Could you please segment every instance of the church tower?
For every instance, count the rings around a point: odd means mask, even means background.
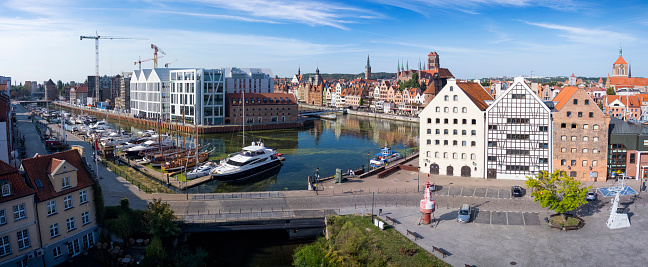
[[[370,80],[371,78],[371,69],[369,55],[368,55],[367,59],[367,63],[365,69],[365,80]]]
[[[613,77],[629,77],[629,71],[628,64],[624,59],[622,56],[622,50],[620,47],[619,53],[619,57],[613,64]]]
[[[439,59],[439,55],[435,52],[431,52],[428,56],[428,70],[435,70],[439,68],[440,66]]]

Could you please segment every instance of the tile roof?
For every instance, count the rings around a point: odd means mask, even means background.
[[[3,161],[0,161],[0,181],[8,180],[11,184],[11,195],[0,198],[0,202],[3,202],[11,200],[20,198],[28,195],[35,194],[35,191],[28,186],[25,182],[22,176],[21,176],[16,168],[8,164]]]
[[[611,85],[622,86],[648,86],[648,78],[642,78],[630,77],[632,78],[626,77],[621,77],[615,76],[617,77],[610,77],[609,80]]]
[[[493,98],[479,83],[469,82],[459,82],[458,80],[457,84],[466,94],[473,102],[475,105],[483,111],[489,106],[484,102],[487,100],[493,100]]]
[[[621,55],[613,64],[627,64],[627,63],[623,58]]]
[[[636,95],[625,96],[613,95],[607,95],[607,103],[608,105],[613,102],[613,101],[618,100],[624,105],[625,105],[630,108],[637,108],[641,107],[641,103],[638,96]]]
[[[22,164],[32,188],[36,188],[36,193],[39,201],[42,201],[60,196],[84,188],[94,185],[94,180],[92,179],[90,174],[85,167],[80,155],[75,149],[61,152],[30,158],[24,159]],[[48,175],[49,170],[51,170],[51,165],[60,164],[59,160],[64,160],[68,163],[77,168],[77,186],[75,187],[64,190],[57,193],[54,188]],[[39,178],[43,186],[42,188],[38,188],[35,181]]]
[[[54,159],[51,160],[49,168],[48,173],[51,173],[50,174],[54,172],[58,166],[64,162],[64,160],[62,160],[54,158]]]
[[[437,55],[437,53],[436,52],[432,52],[427,56]]]
[[[564,105],[568,102],[577,91],[579,87],[571,86],[565,86],[553,100],[554,102],[558,102],[555,106],[556,110],[560,111]]]

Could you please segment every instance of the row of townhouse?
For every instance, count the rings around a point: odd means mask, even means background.
[[[514,79],[513,83],[500,93],[496,99],[478,83],[458,81],[451,79],[421,113],[420,136],[421,154],[419,163],[423,172],[442,175],[499,179],[513,179],[522,180],[541,171],[563,170],[580,180],[587,181],[605,180],[607,175],[608,127],[610,118],[600,110],[598,106],[582,88],[575,87],[562,91],[551,101],[544,101],[520,77]]]
[[[95,222],[94,181],[86,169],[84,161],[75,149],[64,152],[24,159],[21,168],[24,174],[14,167],[0,160],[0,266],[55,266],[87,250],[94,245],[97,237],[97,226]]]

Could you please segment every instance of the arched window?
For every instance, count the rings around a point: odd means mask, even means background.
[[[461,159],[466,159],[467,157],[466,153],[462,153],[461,155]]]
[[[585,142],[586,142],[590,139],[586,136],[584,136],[582,140]]]
[[[7,183],[7,184],[2,185],[2,190],[1,188],[2,193],[2,197],[11,195],[11,185]]]
[[[454,113],[457,113],[458,112],[458,108],[456,107],[454,107],[453,110]]]
[[[476,159],[476,154],[472,153],[471,155],[471,159],[474,160]]]
[[[476,130],[472,130],[471,133],[471,135],[475,136],[476,134]]]
[[[462,146],[466,146],[467,145],[467,141],[462,141]]]
[[[453,153],[453,159],[457,159],[458,155],[458,153]]]
[[[597,124],[596,123],[593,127],[594,130],[598,130],[599,129],[599,125]]]
[[[465,107],[463,107],[462,110],[463,113],[467,113],[467,108]]]
[[[448,158],[448,153],[446,152],[443,153],[443,158]]]
[[[466,135],[467,133],[467,131],[466,130],[462,130],[462,135]]]
[[[454,101],[458,101],[458,96],[456,95],[454,95],[453,98]]]
[[[476,141],[471,141],[471,146],[476,146]]]

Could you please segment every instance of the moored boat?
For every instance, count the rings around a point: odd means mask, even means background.
[[[262,142],[256,143],[253,142],[251,146],[244,147],[241,152],[236,153],[225,159],[221,160],[220,164],[213,170],[211,175],[215,179],[222,181],[238,181],[247,179],[273,169],[281,165],[279,158],[275,149],[271,148],[266,148]]]
[[[385,145],[384,149],[383,147],[380,152],[375,154],[376,157],[370,160],[370,164],[371,166],[376,168],[384,166],[388,163],[392,162],[401,158],[401,156],[398,152],[392,151],[385,143]]]
[[[213,170],[218,166],[215,162],[209,161],[196,168],[195,168],[191,171],[190,171],[184,176],[188,179],[192,179],[205,176],[210,175]]]

